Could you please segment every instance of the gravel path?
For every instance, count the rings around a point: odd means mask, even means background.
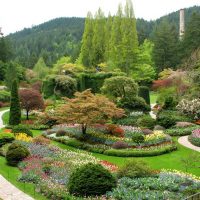
[[[196,151],[200,152],[200,147],[195,146],[188,141],[188,136],[183,136],[179,138],[178,141],[180,144],[186,147]]]
[[[23,192],[17,188],[9,182],[2,176],[0,174],[0,199],[7,200],[34,200],[34,199]],[[9,110],[3,110],[5,111],[0,111],[0,128],[2,128],[4,127],[2,119],[2,115]]]
[[[152,118],[155,119],[156,119],[156,116],[152,110],[153,108],[156,104],[151,104],[151,109],[150,113],[149,113]]]

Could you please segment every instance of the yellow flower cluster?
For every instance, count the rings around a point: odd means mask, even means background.
[[[28,136],[26,135],[28,134],[22,133],[17,133],[15,137],[16,141],[17,140],[28,142],[32,142],[32,137]]]
[[[167,136],[162,132],[164,131],[155,131],[153,132],[155,133],[151,134],[145,136],[145,141],[157,140],[158,139],[164,138]]]

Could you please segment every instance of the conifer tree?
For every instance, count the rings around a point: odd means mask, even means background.
[[[18,78],[17,75],[17,70],[15,64],[11,62],[11,63],[8,64],[5,72],[5,83],[8,89],[11,90],[12,86],[13,79],[14,80]]]
[[[49,70],[47,66],[46,67],[46,63],[45,63],[43,58],[41,56],[35,65],[33,69],[33,70],[36,74],[39,79],[44,79],[47,74],[48,74]]]
[[[85,23],[85,27],[83,36],[82,40],[81,53],[80,51],[79,61],[86,67],[90,67],[92,66],[93,46],[93,36],[94,32],[93,21],[93,17],[91,13],[92,12],[88,12],[87,17]]]
[[[105,22],[106,22],[104,14],[100,8],[99,9],[95,15],[94,26],[93,42],[92,47],[93,47],[93,51],[92,62],[93,66],[96,66],[101,63],[104,62],[105,44]]]
[[[18,91],[18,87],[17,80],[14,80],[12,84],[11,96],[10,107],[9,124],[10,125],[18,125],[21,121],[21,112],[19,96]]]

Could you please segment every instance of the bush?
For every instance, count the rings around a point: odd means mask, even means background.
[[[56,133],[57,138],[58,137],[65,136],[66,135],[66,131],[62,129],[59,129]]]
[[[176,127],[178,128],[171,128],[166,130],[165,133],[166,134],[170,135],[171,136],[181,136],[190,135],[192,131],[198,128],[198,126],[190,126],[192,127],[188,127],[184,128],[185,127],[181,128]]]
[[[122,118],[118,119],[116,119],[113,121],[117,124],[128,126],[136,126],[137,125],[137,121],[139,117],[140,119],[140,116],[129,116],[127,117]]]
[[[134,135],[133,133],[132,140],[132,141],[138,144],[143,143],[145,138],[143,137],[145,136],[139,133],[135,133]]]
[[[121,99],[119,103],[118,102],[118,106],[124,109],[130,111],[128,112],[135,111],[141,111],[146,112],[150,111],[150,107],[145,101],[143,98],[136,96],[137,97],[125,98]]]
[[[6,143],[10,143],[11,142],[15,139],[13,134],[11,133],[0,133],[0,147],[6,144]]]
[[[128,144],[126,142],[120,141],[115,142],[112,146],[112,148],[117,149],[124,149],[128,148]]]
[[[5,102],[3,103],[8,102],[10,101],[10,92],[9,92],[5,90],[0,90],[0,102]]]
[[[137,125],[143,128],[153,129],[156,124],[156,120],[151,117],[150,115],[145,115],[141,117],[137,120]]]
[[[112,124],[108,124],[107,126],[107,130],[109,134],[119,137],[123,137],[124,135],[124,130],[120,127],[118,125]]]
[[[113,189],[112,188],[116,187],[116,181],[115,179],[109,171],[100,165],[98,164],[94,164],[90,163],[85,165],[74,171],[71,175],[69,179],[68,188],[70,194],[73,194],[77,196],[82,196],[82,197],[86,196],[90,196],[101,195],[106,194],[107,191],[111,191]]]
[[[175,101],[174,97],[169,96],[167,97],[166,97],[164,102],[163,109],[168,110],[174,110],[176,107],[178,103],[179,102]]]
[[[34,143],[42,145],[49,145],[51,141],[48,139],[40,135],[41,136],[34,137],[32,141]]]
[[[141,97],[146,101],[147,105],[150,105],[150,99],[149,88],[146,86],[140,86],[139,89],[138,96]]]
[[[30,153],[27,148],[22,145],[21,145],[17,143],[14,143],[10,145],[6,154],[6,159],[8,164],[12,166],[17,166],[17,164],[25,158],[30,155]]]
[[[117,174],[118,178],[127,177],[132,178],[147,177],[152,175],[152,171],[148,165],[143,161],[138,161],[133,160],[129,161],[123,166],[119,169]]]
[[[15,126],[12,128],[12,132],[15,133],[24,133],[28,135],[29,136],[33,137],[33,135],[32,131],[28,128],[26,127],[28,126],[24,125],[20,124],[20,125]]]
[[[180,114],[179,112],[175,111],[164,110],[160,112],[159,112],[157,116],[157,123],[162,126],[166,128],[169,128],[175,125],[177,123],[175,122],[187,121],[191,121],[191,119],[189,119],[189,118],[185,116]]]

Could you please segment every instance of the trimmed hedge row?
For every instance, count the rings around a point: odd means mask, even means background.
[[[104,154],[109,156],[126,157],[146,157],[162,155],[162,154],[169,153],[177,149],[178,148],[174,145],[170,145],[168,146],[163,146],[165,147],[149,150],[137,150],[133,149],[129,150],[117,150],[113,149],[107,150],[104,152]]]
[[[50,138],[50,139],[67,145],[75,148],[89,151],[95,153],[105,154],[105,155],[121,157],[142,157],[155,156],[163,154],[168,153],[177,149],[177,147],[173,144],[155,148],[156,149],[148,150],[128,149],[119,150],[115,149],[111,149],[110,147],[106,147],[104,144],[104,148],[98,147],[94,145],[88,144],[80,141],[76,139],[68,139],[68,140],[60,138]],[[46,135],[43,136],[47,137]]]

